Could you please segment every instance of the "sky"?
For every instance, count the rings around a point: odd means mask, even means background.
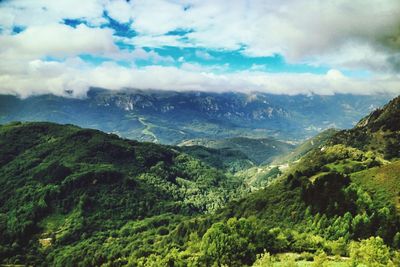
[[[168,0],[0,0],[0,93],[17,95],[23,97],[41,94],[70,95],[83,98],[90,87],[98,87],[114,90],[129,88],[175,90],[196,90],[216,92],[230,91],[251,92],[256,91],[280,94],[321,94],[328,95],[336,93],[371,94],[391,93],[400,95],[400,0],[284,0],[280,1],[264,0],[194,0],[188,1]]]

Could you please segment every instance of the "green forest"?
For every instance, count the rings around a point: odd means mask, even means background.
[[[240,150],[221,148],[169,146],[123,139],[115,135],[69,125],[63,125],[43,122],[31,123],[16,122],[0,126],[0,258],[3,265],[59,266],[370,266],[400,266],[400,97],[362,119],[353,129],[327,132],[297,147],[294,151],[275,159],[275,165],[259,164]]]

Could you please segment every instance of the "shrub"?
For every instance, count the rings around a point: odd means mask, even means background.
[[[273,267],[274,265],[274,260],[270,253],[266,252],[265,252],[262,254],[257,255],[257,260],[254,262],[253,267]]]
[[[379,237],[371,237],[368,239],[366,239],[359,242],[355,242],[353,241],[350,245],[350,258],[353,264],[356,266],[359,264],[364,264],[368,266],[373,267],[387,266],[390,262],[390,251],[388,247],[384,243],[383,239]]]

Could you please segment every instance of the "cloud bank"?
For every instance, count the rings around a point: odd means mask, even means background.
[[[239,0],[227,2],[222,0],[206,1],[195,0],[187,1],[146,0],[124,1],[92,0],[82,1],[68,0],[52,1],[36,0],[0,1],[0,93],[15,94],[25,97],[34,94],[52,93],[58,95],[65,95],[67,91],[72,91],[74,96],[83,97],[90,87],[101,87],[116,90],[124,88],[219,91],[260,91],[281,94],[315,93],[320,94],[347,93],[362,94],[385,93],[400,94],[400,2],[396,0],[346,0],[325,1],[317,0],[251,1]],[[240,54],[242,60],[281,56],[287,64],[278,71],[271,72],[267,64],[253,64],[247,68],[234,69],[217,54],[234,51]],[[193,59],[187,61],[184,54],[175,55],[187,48],[194,49]],[[300,71],[290,71],[291,66],[299,66]],[[301,71],[302,65],[308,68]]]
[[[327,95],[338,93],[367,94],[382,93],[395,94],[399,93],[399,79],[390,75],[364,79],[356,79],[347,77],[337,70],[331,70],[322,76],[308,73],[269,73],[258,71],[243,71],[232,73],[216,74],[206,69],[200,70],[198,66],[191,67],[187,65],[183,68],[160,66],[155,65],[139,68],[135,67],[127,68],[113,63],[107,62],[93,68],[85,63],[79,58],[75,58],[62,63],[36,60],[29,63],[21,74],[9,75],[0,75],[0,82],[2,89],[2,93],[15,94],[25,97],[35,94],[51,93],[57,95],[65,95],[67,90],[73,90],[73,95],[77,97],[84,97],[89,87],[100,87],[112,90],[118,90],[124,88],[157,89],[182,91],[187,90],[220,92],[231,91],[250,92],[257,91],[278,94],[308,94],[313,93]]]

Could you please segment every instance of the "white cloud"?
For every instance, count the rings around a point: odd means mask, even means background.
[[[196,50],[195,53],[196,57],[206,60],[212,60],[217,59],[209,53],[205,51],[200,50]]]
[[[311,92],[325,94],[340,92],[360,93],[399,92],[400,78],[393,70],[400,69],[400,0],[335,0],[331,1],[311,0],[286,0],[282,1],[262,0],[237,0],[228,2],[221,0],[138,0],[127,2],[123,0],[62,0],[56,1],[36,0],[0,1],[0,93],[12,93],[24,96],[40,93],[64,94],[64,90],[74,90],[75,96],[82,96],[91,85],[113,89],[128,87],[183,90],[222,91],[226,90],[253,91],[294,94]],[[141,47],[161,47],[166,45],[180,47],[198,47],[223,51],[239,49],[246,55],[251,57],[281,54],[289,62],[328,66],[333,69],[370,70],[372,76],[368,78],[349,78],[337,70],[330,71],[324,75],[285,73],[274,74],[265,72],[262,66],[255,65],[247,71],[228,73],[225,65],[208,67],[186,62],[184,57],[179,58],[180,68],[154,65],[140,68],[134,65],[136,60],[146,60],[154,64],[175,63],[171,56],[161,56],[153,50],[145,50]],[[105,11],[114,19],[122,23],[131,23],[131,27],[138,35],[132,38],[115,36],[112,29],[99,26],[107,22],[103,15]],[[97,67],[84,62],[77,57],[82,54],[105,57],[112,60]],[[74,28],[61,24],[65,18],[85,20],[89,26],[82,24]],[[121,50],[115,44],[116,40],[136,46],[134,50]],[[213,56],[202,50],[198,50],[195,56],[211,61]],[[132,68],[122,67],[111,61],[132,61]],[[27,27],[22,33],[12,35],[13,26]],[[56,57],[61,62],[45,61],[48,57]],[[175,31],[187,32],[184,37],[180,34],[170,34]]]
[[[43,26],[31,26],[21,33],[16,35],[6,35],[0,36],[0,51],[1,55],[8,54],[17,57],[24,55],[36,58],[43,56],[62,57],[73,56],[85,53],[99,55],[117,50],[112,37],[112,30],[108,29],[90,28],[83,24],[78,25],[75,29],[63,24],[50,24]]]
[[[179,28],[185,28],[183,22],[187,23],[187,15],[183,9],[183,4],[178,1],[148,0],[139,0],[137,1],[132,1],[132,18],[134,22],[133,25],[134,29],[144,35],[160,35]]]
[[[93,25],[99,25],[107,21],[103,18],[104,4],[107,1],[99,0],[87,0],[83,1],[79,0],[61,0],[57,1],[39,0],[19,0],[17,1],[3,1],[0,5],[0,24],[4,29],[9,31],[14,25],[29,26],[37,26],[58,23],[67,18],[70,19],[81,19],[86,21]]]
[[[46,66],[60,68],[60,64],[55,64],[55,62],[43,62],[42,60],[50,57],[68,61],[72,57],[82,54],[89,54],[97,56],[106,55],[112,56],[118,52],[118,49],[113,42],[112,31],[108,29],[90,28],[82,24],[74,28],[61,24],[51,24],[43,26],[31,26],[21,33],[16,35],[0,35],[0,72],[3,78],[15,79],[15,85],[29,81],[35,83],[36,80],[47,79],[48,73],[37,71]],[[39,88],[37,92],[48,90],[52,91],[56,86],[48,80],[44,84],[40,86],[44,87],[48,86],[50,88]],[[8,91],[11,87],[13,83],[5,84],[0,84],[0,90]],[[43,78],[38,77],[39,74],[43,75]],[[36,92],[32,90],[28,90],[28,92]],[[28,78],[28,74],[33,76]],[[36,87],[32,83],[31,87]],[[36,65],[40,63],[40,66]]]
[[[371,65],[367,58],[359,61],[360,53],[356,51],[368,45],[372,52],[377,52],[386,55],[386,65],[388,50],[400,50],[400,1],[396,0],[337,0],[331,1],[309,0],[286,0],[282,1],[264,0],[245,1],[239,0],[227,2],[222,0],[203,1],[193,0],[137,0],[128,2],[124,0],[61,0],[57,1],[35,0],[10,1],[0,4],[0,24],[6,31],[11,29],[13,25],[37,26],[58,23],[64,18],[83,19],[96,26],[105,21],[102,12],[107,11],[110,16],[122,23],[133,22],[132,27],[139,35],[128,41],[140,47],[147,46],[159,47],[164,45],[179,46],[199,46],[209,48],[233,50],[244,47],[243,53],[250,56],[263,56],[279,53],[292,62],[314,59],[321,61],[338,52],[346,56],[349,62],[343,62],[344,65],[352,65],[353,61],[365,62],[367,68]],[[191,30],[184,40],[178,35],[163,35],[176,30]],[[347,49],[350,45],[355,46],[351,53]],[[334,65],[329,62],[322,62],[328,65]]]
[[[154,51],[153,50],[147,51],[141,48],[136,48],[131,52],[133,56],[134,59],[150,60],[151,61],[154,63],[173,63],[176,61],[170,56],[162,56],[157,53]]]
[[[354,43],[349,43],[344,45],[336,50],[317,57],[312,57],[305,60],[308,64],[317,66],[327,64],[328,61],[330,65],[342,68],[349,69],[366,69],[379,72],[386,72],[391,71],[392,66],[388,63],[391,54],[392,55],[400,54],[395,52],[389,54],[383,50],[378,50],[378,51],[368,44]]]
[[[140,35],[130,39],[124,38],[125,43],[140,47],[157,47],[157,48],[165,46],[184,47],[193,47],[193,45],[186,43],[182,43],[179,36],[167,35],[152,36],[144,35]]]
[[[66,90],[73,90],[75,96],[80,97],[84,96],[89,87],[101,87],[116,90],[124,88],[156,89],[171,90],[196,90],[220,92],[225,91],[236,91],[247,92],[258,91],[279,94],[307,94],[311,93],[322,94],[346,93],[367,94],[387,92],[393,94],[398,92],[399,76],[392,75],[388,76],[379,76],[372,78],[351,78],[344,76],[339,70],[331,70],[323,75],[319,75],[307,73],[283,73],[275,74],[252,71],[244,71],[233,73],[223,73],[217,74],[211,69],[189,66],[182,68],[161,66],[133,67],[127,68],[108,61],[95,68],[77,58],[62,63],[37,60],[30,61],[22,71],[12,74],[0,73],[0,93],[9,93],[19,95],[23,97],[33,94],[51,93],[58,95],[64,95]]]
[[[243,53],[249,56],[267,56],[280,53],[291,63],[313,60],[329,66],[335,66],[334,62],[324,60],[330,59],[330,55],[335,54],[341,56],[342,60],[338,65],[352,67],[361,65],[365,68],[376,67],[375,58],[369,59],[369,55],[377,53],[380,57],[379,65],[385,64],[389,69],[388,56],[400,50],[400,0],[370,0],[366,1],[358,0],[351,1],[341,0],[328,1],[312,0],[289,0],[283,1],[261,0],[250,1],[240,0],[227,2],[223,1],[172,1],[150,0],[135,0],[132,5],[133,28],[140,35],[132,40],[133,44],[158,47],[164,45],[181,46],[193,46],[217,49],[235,50],[244,47]],[[177,29],[189,29],[193,31],[186,35],[187,39],[182,39],[180,35],[170,36],[163,35]],[[362,56],[358,50],[365,50],[367,46],[371,53]],[[184,6],[190,8],[184,11]]]
[[[89,54],[93,56],[101,56],[110,60],[118,60],[131,61],[133,65],[136,60],[145,60],[155,63],[166,63],[171,64],[175,60],[170,56],[161,56],[153,50],[147,51],[141,48],[137,48],[133,50],[119,50],[114,43],[113,30],[106,28],[94,28],[81,24],[74,28],[68,26],[63,24],[51,24],[39,26],[31,26],[21,33],[16,35],[0,35],[0,72],[4,74],[14,74],[25,73],[27,67],[34,62],[39,62],[46,63],[41,60],[51,57],[63,61],[84,54]],[[54,66],[54,62],[48,62],[48,66]]]
[[[110,1],[106,3],[105,8],[105,10],[107,10],[109,16],[118,21],[122,23],[128,23],[131,21],[132,17],[132,8],[130,5],[130,3],[124,0],[113,0],[115,1]]]

